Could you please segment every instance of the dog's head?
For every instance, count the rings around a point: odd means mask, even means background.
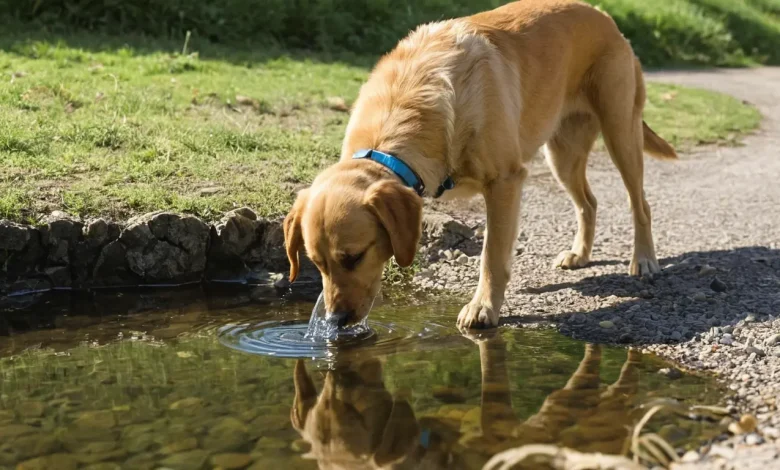
[[[300,192],[294,205],[284,222],[284,229],[286,248],[291,267],[289,280],[294,281],[299,271],[299,253],[303,248],[322,274],[325,306],[329,314],[336,315],[340,326],[357,323],[367,315],[380,288],[384,265],[393,256],[401,267],[412,265],[421,234],[422,200],[413,190],[405,186],[385,168],[374,162],[363,160],[344,160],[326,170],[316,178],[311,187]]]
[[[322,390],[319,394],[301,359],[296,363],[294,375],[295,397],[291,412],[291,421],[294,427],[312,447],[308,457],[317,460],[321,469],[367,469],[396,468],[404,462],[417,447],[420,429],[411,407],[405,400],[396,400],[384,387],[381,364],[376,358],[358,363],[339,367],[327,373]]]

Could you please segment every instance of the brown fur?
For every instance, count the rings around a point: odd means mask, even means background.
[[[642,121],[645,92],[640,63],[610,17],[586,4],[570,0],[523,0],[474,16],[421,26],[379,61],[357,98],[344,140],[340,162],[318,176],[310,189],[302,193],[284,224],[293,280],[298,271],[297,252],[304,248],[323,273],[326,304],[329,311],[347,314],[351,323],[365,316],[379,288],[383,266],[393,254],[401,265],[409,264],[419,238],[422,203],[388,170],[372,161],[350,159],[356,150],[371,148],[395,155],[412,167],[424,181],[428,195],[449,175],[456,181],[456,189],[445,194],[452,197],[484,195],[488,218],[479,285],[472,301],[461,311],[457,323],[464,328],[496,326],[509,276],[527,164],[542,146],[553,173],[570,196],[577,211],[578,231],[571,249],[561,252],[554,264],[562,268],[581,268],[589,262],[593,243],[596,203],[585,176],[588,153],[600,132],[625,184],[634,218],[634,251],[629,270],[635,276],[659,271],[652,237],[650,211],[643,193],[643,150],[660,159],[676,159],[675,151]],[[345,268],[342,258],[366,252],[353,270]]]

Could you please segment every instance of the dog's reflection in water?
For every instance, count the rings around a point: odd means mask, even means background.
[[[511,379],[507,373],[505,344],[498,333],[476,341],[479,349],[482,374],[481,406],[467,416],[479,415],[479,419],[469,423],[427,412],[417,417],[407,400],[393,395],[386,389],[382,375],[382,363],[375,358],[341,364],[327,372],[322,390],[318,393],[302,361],[295,366],[295,397],[291,413],[292,425],[312,447],[306,458],[316,459],[321,469],[444,469],[478,468],[492,455],[508,448],[537,443],[557,443],[577,450],[617,454],[623,452],[635,417],[632,412],[638,385],[638,368],[642,353],[630,351],[616,382],[605,388],[600,381],[601,348],[597,345],[586,345],[583,359],[564,387],[551,393],[536,414],[523,421],[517,419],[512,408],[510,392]]]

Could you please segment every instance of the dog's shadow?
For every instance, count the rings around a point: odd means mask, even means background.
[[[770,315],[780,315],[780,250],[763,247],[745,247],[732,250],[693,252],[661,260],[662,272],[650,278],[639,279],[623,274],[598,275],[575,281],[524,289],[519,293],[530,295],[556,295],[570,289],[585,297],[595,298],[605,305],[594,310],[582,308],[561,313],[526,315],[522,312],[502,318],[502,324],[523,323],[544,319],[560,323],[562,332],[578,339],[596,342],[618,342],[634,344],[685,341],[716,326],[733,325],[752,315],[756,321],[767,320]],[[612,328],[599,327],[600,322],[612,321]]]

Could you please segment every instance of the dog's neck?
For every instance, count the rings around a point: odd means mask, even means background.
[[[425,189],[422,195],[426,197],[432,197],[436,195],[439,187],[442,183],[449,175],[448,169],[444,162],[433,158],[429,158],[416,148],[415,144],[409,145],[371,145],[369,139],[365,145],[361,145],[357,143],[346,144],[346,138],[345,143],[342,153],[341,160],[351,159],[357,150],[370,149],[376,150],[393,156],[404,162],[418,177],[422,182]],[[388,169],[387,174],[392,175],[392,171]]]
[[[357,150],[368,149],[378,150],[398,158],[408,165],[425,184],[425,196],[434,196],[441,184],[451,175],[452,141],[455,131],[455,93],[450,72],[459,54],[445,41],[430,43],[429,35],[413,35],[379,62],[361,91],[352,111],[342,148],[341,159],[350,159]]]

